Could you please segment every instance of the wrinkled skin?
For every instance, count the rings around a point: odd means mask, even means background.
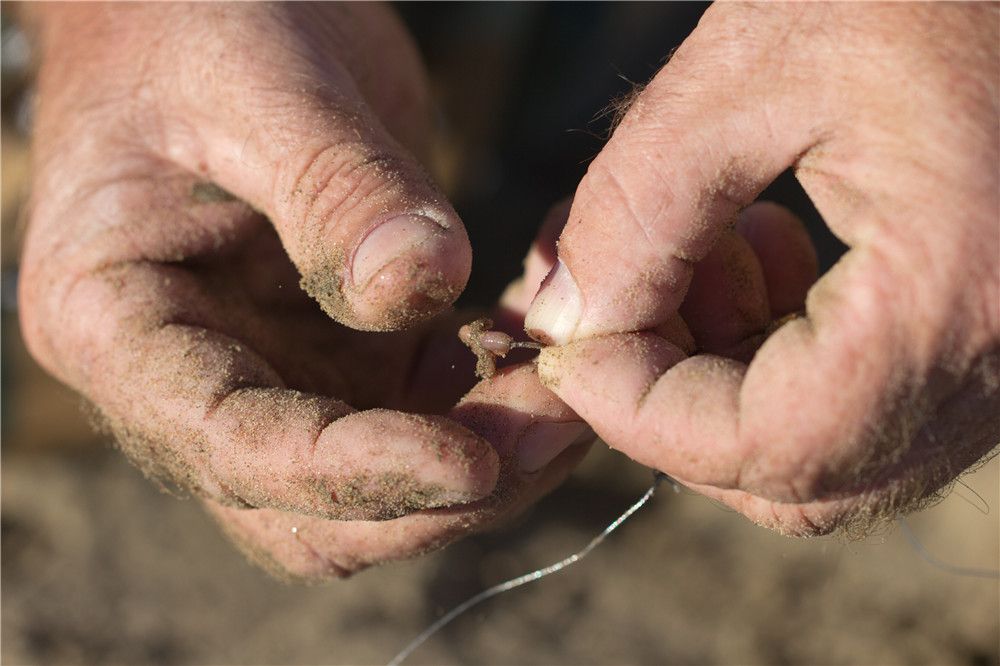
[[[461,221],[419,164],[431,137],[428,94],[413,45],[387,8],[373,5],[318,6],[236,4],[32,7],[43,51],[34,142],[35,171],[20,289],[22,327],[31,351],[47,369],[88,398],[128,455],[151,476],[196,495],[252,558],[282,574],[309,580],[344,575],[369,564],[419,553],[501,519],[553,487],[587,448],[581,445],[547,465],[584,428],[573,412],[539,383],[533,365],[521,363],[474,389],[473,357],[455,338],[462,318],[447,310],[467,279],[472,254]],[[534,258],[524,279],[512,287],[492,317],[517,331],[538,284],[551,265]],[[549,456],[531,444],[548,421],[566,440]],[[404,222],[393,232],[378,224],[401,214]],[[533,456],[524,470],[517,452],[531,449]]]
[[[559,247],[560,264],[548,276],[526,319],[531,335],[557,345],[542,353],[539,370],[544,382],[612,446],[769,527],[800,536],[864,524],[920,504],[996,447],[1000,439],[1000,139],[998,135],[1000,18],[996,4],[722,4],[711,7],[690,37],[636,99],[579,186]],[[728,226],[770,181],[790,166],[834,233],[852,248],[816,285],[798,222],[787,212],[764,204],[745,209],[733,233]],[[783,322],[747,364],[747,355],[775,318],[798,309],[806,292],[804,316]],[[672,336],[685,325],[702,354],[692,356]]]
[[[633,106],[569,204],[555,207],[526,261],[525,272],[490,316],[513,333],[556,258],[554,241],[568,217],[558,254],[582,294],[576,325],[556,327],[537,302],[528,329],[561,345],[543,353],[539,367],[517,363],[470,391],[473,359],[454,337],[463,318],[447,310],[467,279],[472,254],[460,220],[420,166],[431,135],[426,87],[412,45],[390,12],[379,6],[226,5],[33,7],[42,43],[30,218],[20,281],[21,324],[31,350],[46,368],[89,398],[138,466],[197,495],[229,534],[260,563],[286,575],[318,580],[427,550],[510,515],[556,485],[580,457],[580,415],[613,446],[772,527],[797,534],[822,532],[864,513],[892,510],[943,485],[995,445],[998,369],[996,14],[994,8],[716,6]],[[732,231],[725,225],[779,171],[792,164],[833,230],[854,247],[846,260],[816,284],[816,257],[798,219],[770,203],[748,207]],[[785,323],[757,350],[777,320],[806,308],[806,317]]]

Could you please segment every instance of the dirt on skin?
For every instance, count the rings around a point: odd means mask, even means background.
[[[345,281],[338,273],[344,265],[343,251],[333,251],[323,267],[306,272],[300,281],[300,287],[313,298],[330,317],[339,322],[356,329],[380,332],[402,330],[446,308],[455,300],[460,290],[449,283],[440,272],[434,275],[429,274],[426,266],[418,263],[413,266],[408,281],[421,280],[423,284],[419,294],[412,295],[403,307],[384,314],[374,323],[361,321],[356,316],[346,292]]]
[[[416,510],[448,505],[448,491],[440,485],[420,483],[411,476],[400,473],[384,473],[379,475],[360,475],[349,479],[332,481],[327,485],[331,498],[335,505],[343,508],[342,519],[352,519],[351,510],[363,510],[366,519],[385,520],[402,516]],[[372,514],[372,507],[377,507],[377,513]]]
[[[327,217],[314,215],[320,190],[308,192],[299,187],[285,204],[299,207],[308,217],[304,233],[313,239],[302,244],[306,256],[300,260],[300,286],[334,320],[358,330],[385,332],[404,329],[445,309],[452,304],[462,291],[462,285],[453,284],[442,272],[424,261],[411,259],[404,263],[406,274],[398,279],[411,287],[405,301],[400,301],[394,279],[387,285],[370,283],[361,290],[344,278],[343,273],[350,265],[351,248],[325,237]],[[372,208],[369,218],[374,219],[392,213],[418,211],[438,223],[442,233],[456,233],[447,213],[450,206],[427,171],[414,162],[386,161],[384,155],[373,153],[362,158],[357,168],[365,170],[387,185],[380,193],[373,193],[365,199]],[[395,303],[393,308],[384,307],[376,320],[365,320],[358,317],[352,302],[360,299]],[[380,272],[401,267],[390,261]],[[367,123],[366,119],[354,117],[353,122]],[[388,296],[380,292],[388,290]]]

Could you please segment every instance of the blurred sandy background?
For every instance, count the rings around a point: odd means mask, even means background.
[[[88,426],[77,398],[45,375],[26,355],[19,337],[15,299],[19,208],[24,192],[28,156],[27,51],[5,12],[3,25],[2,282],[2,662],[10,664],[382,664],[442,612],[490,584],[550,563],[581,547],[643,492],[650,473],[598,445],[570,482],[504,531],[468,540],[422,560],[383,567],[325,587],[303,588],[279,584],[246,563],[194,504],[161,494]],[[663,488],[648,507],[583,562],[546,580],[495,599],[458,620],[413,655],[412,664],[997,664],[1000,660],[1000,589],[996,580],[954,576],[924,562],[895,528],[858,543],[834,537],[800,542],[773,535],[697,496]],[[428,58],[449,131],[436,165],[471,230],[478,261],[504,269],[475,273],[467,301],[487,301],[514,274],[545,206],[571,191],[607,122],[594,115],[631,80],[644,80],[693,26],[703,5],[455,6],[419,5],[402,8]],[[1000,550],[1000,465],[996,459],[968,477],[942,503],[909,520],[930,552],[957,565],[997,568]],[[826,265],[839,252],[789,178],[769,193],[811,219]],[[513,254],[484,259],[481,249],[498,246]]]

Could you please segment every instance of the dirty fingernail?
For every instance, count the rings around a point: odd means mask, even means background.
[[[561,259],[545,279],[528,312],[525,321],[525,329],[531,337],[547,344],[564,344],[571,339],[579,324],[583,307],[582,295],[574,279]]]
[[[516,452],[517,457],[520,468],[523,472],[532,473],[541,469],[550,462],[588,430],[588,426],[584,422],[574,421],[570,422],[538,422],[528,426],[518,442]]]
[[[407,214],[391,218],[370,231],[355,251],[352,263],[352,280],[355,287],[362,288],[383,268],[401,256],[421,245],[433,243],[436,237],[444,241],[445,233],[441,225],[430,218],[422,215]]]

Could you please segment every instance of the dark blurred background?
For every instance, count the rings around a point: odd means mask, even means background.
[[[613,102],[627,97],[635,86],[646,83],[695,26],[709,3],[621,3],[478,3],[470,6],[441,3],[401,4],[397,6],[416,37],[435,81],[445,136],[435,165],[468,227],[477,258],[465,299],[476,304],[492,303],[508,282],[520,272],[520,263],[546,210],[557,201],[572,194],[592,158],[599,152],[611,129]],[[790,172],[782,175],[761,197],[786,204],[806,221],[817,245],[823,267],[828,269],[845,248],[831,235]]]
[[[160,493],[91,430],[75,396],[44,374],[26,355],[18,333],[15,292],[20,212],[28,179],[31,51],[4,5],[2,29],[2,564],[2,659],[3,663],[252,664],[383,663],[444,610],[492,583],[554,561],[582,546],[646,489],[650,473],[598,445],[570,482],[512,525],[416,561],[392,565],[322,588],[296,588],[277,583],[243,561],[194,505]],[[695,495],[664,492],[588,560],[539,584],[507,594],[462,617],[413,656],[412,664],[650,664],[677,663],[768,664],[996,664],[1000,659],[1000,591],[996,581],[958,577],[929,566],[895,530],[855,543],[834,537],[800,542],[773,535]],[[706,5],[699,3],[420,4],[398,5],[428,61],[444,134],[432,166],[468,226],[477,258],[465,303],[490,304],[513,276],[548,206],[571,192],[610,131],[609,104],[649,78],[696,24]],[[964,480],[944,502],[910,520],[929,550],[945,559],[977,567],[998,565],[998,464],[995,460]],[[789,205],[808,222],[826,268],[844,248],[829,234],[790,173],[783,175],[763,196]]]

